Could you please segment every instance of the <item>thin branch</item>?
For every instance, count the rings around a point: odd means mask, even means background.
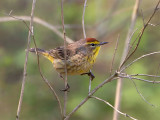
[[[121,63],[123,66],[123,62],[125,59],[129,50],[130,44],[131,39],[130,36],[133,35],[133,31],[136,21],[138,10],[140,2],[140,0],[136,0],[133,10],[131,21],[131,23],[126,39],[124,48],[123,53],[121,60]],[[119,109],[120,107],[121,94],[122,84],[122,78],[120,78],[119,80],[118,78],[117,84],[115,98],[115,106],[114,104],[115,109]],[[114,120],[118,120],[118,115],[117,111],[114,110],[113,119]],[[120,66],[121,69],[121,64]]]
[[[96,29],[100,37],[104,36],[105,34],[106,36],[106,32],[107,34],[109,30],[107,29],[110,28],[105,26],[109,26],[109,24],[113,17],[113,15],[117,9],[120,4],[120,2],[123,0],[114,0],[112,5],[111,6],[111,7],[107,13],[107,17],[103,20],[99,22],[101,23],[96,24],[95,26],[94,24],[94,29]]]
[[[126,113],[124,113],[115,108],[113,107],[115,106],[113,106],[108,102],[100,98],[93,96],[90,97],[103,102],[112,108],[120,114],[133,120],[138,120],[132,117]]]
[[[135,43],[138,38],[140,34],[138,34],[138,35],[131,45],[129,45],[129,49],[128,50],[126,58],[128,56]],[[129,39],[131,39],[128,41],[131,41],[132,38],[135,33],[138,29],[137,29],[134,31],[133,32],[130,37]]]
[[[154,107],[156,106],[152,104],[145,99],[145,98],[138,89],[136,83],[135,83],[133,79],[132,81],[132,79],[129,75],[129,78],[133,83],[135,87],[137,92],[145,102],[153,107]]]
[[[39,24],[51,30],[60,37],[63,38],[63,34],[59,31],[56,29],[56,27],[49,23],[37,17],[34,17],[34,22]],[[30,17],[28,16],[15,16],[14,14],[14,17],[10,18],[12,17],[0,17],[0,22],[1,22],[16,21],[22,19],[20,20],[30,21]],[[66,40],[68,43],[72,43],[73,41],[73,40],[66,36]],[[16,19],[13,18],[15,17]]]
[[[158,52],[154,52],[143,55],[134,60],[130,63],[122,68],[120,71],[121,72],[126,69],[134,63],[143,58],[148,56],[156,54],[160,54],[160,51],[156,51]]]
[[[40,74],[45,83],[46,83],[54,95],[58,103],[61,115],[62,117],[63,115],[62,106],[59,98],[53,87],[52,88],[53,84],[52,86],[51,84],[43,75],[41,71],[39,60],[39,56],[37,50],[36,51],[37,57],[37,61]],[[11,17],[17,20],[19,20],[23,22],[30,32],[32,36],[35,47],[36,49],[37,47],[35,40],[33,30],[33,26],[32,29],[30,29],[26,22],[26,21],[23,20],[23,19],[15,17],[16,16],[8,15]]]
[[[156,70],[156,74],[154,75],[157,76],[160,68],[160,64],[159,62],[158,69]],[[156,76],[154,79],[155,82]],[[159,75],[159,77],[160,77],[160,76]]]
[[[90,75],[89,84],[89,90],[88,94],[89,94],[91,90],[91,86],[92,80],[93,80],[91,76]],[[90,71],[91,73],[91,70]]]
[[[82,26],[84,39],[86,39],[85,26],[84,22],[85,10],[87,2],[87,0],[85,0],[84,5],[82,18]]]
[[[143,21],[143,26],[145,26],[144,18],[143,11],[141,8],[142,21]]]
[[[114,60],[116,55],[119,42],[119,34],[116,42],[116,43],[114,52],[111,65],[110,68],[110,76],[112,73]]]
[[[21,90],[19,101],[18,107],[17,110],[16,120],[19,120],[19,117],[21,109],[23,99],[24,91],[25,84],[27,73],[27,69],[28,57],[29,51],[28,51],[30,47],[31,37],[31,33],[29,30],[28,36],[27,51],[26,50],[25,60],[24,67],[23,76]],[[30,24],[30,30],[33,26],[33,22],[34,12],[36,0],[33,0],[32,5],[31,15]]]
[[[105,80],[94,89],[91,91],[85,99],[81,101],[81,103],[74,108],[73,111],[68,114],[64,120],[68,120],[81,106],[88,101],[88,98],[89,100],[91,96],[98,90],[100,89],[98,88],[100,88],[106,84],[106,83],[110,82],[115,79],[117,78],[117,73],[114,74],[107,79]]]
[[[66,59],[66,47],[67,43],[66,42],[66,34],[64,24],[64,20],[63,7],[63,1],[65,0],[61,0],[61,14],[62,26],[63,30],[64,42],[64,56],[65,60],[64,58],[65,65],[64,69],[65,73],[65,77],[64,81],[65,85],[65,90],[67,87],[68,82],[67,77],[67,72]],[[66,115],[66,110],[67,102],[68,92],[67,89],[64,93],[64,105],[63,114],[65,118]]]
[[[160,4],[160,0],[157,2],[159,3],[157,3],[155,8],[152,14],[149,18],[147,22],[143,28],[142,28],[139,39],[138,38],[138,42],[135,48],[131,54],[127,57],[121,65],[120,68],[125,64],[128,60],[136,51],[140,43],[140,42],[145,30],[149,24],[156,12],[157,12],[159,4]]]
[[[159,84],[160,82],[160,81],[152,81],[140,78],[132,77],[130,76],[130,78],[129,77],[129,76],[124,76],[119,75],[119,77],[124,78],[128,78],[129,79],[131,78],[132,79],[138,80],[149,83],[154,83]]]
[[[151,77],[160,78],[160,76],[154,75],[142,74],[133,74],[129,76],[144,76]]]

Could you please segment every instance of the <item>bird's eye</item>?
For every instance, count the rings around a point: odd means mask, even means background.
[[[95,44],[93,43],[90,44],[91,46],[95,46]]]

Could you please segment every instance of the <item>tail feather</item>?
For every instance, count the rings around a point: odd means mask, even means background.
[[[54,58],[52,57],[54,56],[52,56],[48,53],[49,52],[39,48],[30,48],[29,50],[30,52],[34,52],[35,54],[36,50],[39,54],[41,54],[53,63]]]

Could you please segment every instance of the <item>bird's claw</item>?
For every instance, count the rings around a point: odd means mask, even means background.
[[[91,79],[91,81],[95,78],[94,74],[90,71],[91,72],[85,73],[80,74],[83,75],[87,74]]]
[[[65,91],[69,92],[70,87],[68,83],[67,82],[67,86],[63,89],[59,89],[62,91],[67,92]]]

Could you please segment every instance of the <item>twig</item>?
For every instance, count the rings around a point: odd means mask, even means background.
[[[84,5],[83,13],[82,18],[82,26],[84,39],[86,39],[85,26],[84,22],[85,10],[87,2],[87,0],[85,0]]]
[[[131,40],[130,36],[132,35],[135,24],[136,23],[136,19],[138,11],[140,0],[136,0],[133,10],[131,21],[131,23],[126,39],[124,48],[123,53],[121,60],[121,65],[122,63],[123,65],[123,62],[125,59],[129,50],[130,42]],[[118,83],[117,84],[115,98],[115,106],[114,104],[115,109],[119,109],[120,107],[121,94],[122,82],[122,78],[121,78],[117,81]],[[118,120],[118,115],[117,111],[114,110],[113,116],[113,120]],[[120,69],[121,67],[121,66],[120,64]]]
[[[120,71],[121,72],[128,68],[130,66],[137,61],[147,56],[153,55],[156,54],[160,54],[160,51],[156,51],[158,52],[154,52],[143,55],[134,60],[130,63],[122,68]]]
[[[23,76],[21,90],[19,101],[19,102],[17,110],[16,120],[19,120],[19,117],[21,109],[23,99],[24,91],[25,84],[27,73],[27,69],[28,57],[29,51],[28,51],[30,47],[31,37],[31,33],[29,30],[28,36],[27,51],[26,50],[25,60],[24,67]],[[33,24],[34,11],[35,7],[36,0],[33,0],[32,5],[31,17],[30,22],[30,30],[32,28]]]
[[[129,78],[133,83],[135,87],[137,92],[145,102],[153,107],[154,107],[156,106],[148,102],[138,89],[136,83],[135,83],[133,79],[132,81],[132,79],[129,75]]]
[[[86,3],[87,5],[87,0],[85,0],[84,5],[82,19],[82,27],[84,39],[86,39],[86,35],[85,28],[84,20],[85,14],[85,10],[87,6]],[[91,86],[92,78],[90,76],[89,83],[89,90],[88,94],[89,94],[91,90]],[[91,73],[91,70],[90,71]]]
[[[61,104],[60,100],[54,89],[51,85],[51,83],[49,83],[49,82],[43,75],[41,71],[39,60],[39,55],[37,53],[37,49],[36,51],[37,57],[37,61],[40,74],[45,83],[46,83],[56,98],[57,101],[59,105],[61,115],[63,116]],[[36,49],[37,47],[34,36],[33,32],[33,28],[32,26],[32,31],[24,20],[20,18],[16,18],[15,16],[11,16],[10,14],[10,18],[11,17],[18,20],[22,21],[26,26],[30,32],[31,32],[35,47]]]
[[[89,100],[91,96],[98,90],[100,89],[98,88],[100,88],[107,83],[112,81],[113,80],[117,78],[117,73],[114,74],[107,79],[105,80],[94,89],[91,91],[85,99],[81,101],[81,103],[74,108],[73,111],[68,114],[64,120],[68,120],[81,106],[88,101],[88,98]]]
[[[110,68],[110,76],[112,74],[113,66],[114,61],[116,53],[117,53],[117,50],[119,42],[119,34],[116,42],[116,43],[114,52],[111,65]]]
[[[131,79],[139,80],[145,82],[150,83],[154,83],[159,84],[160,82],[160,81],[152,81],[140,78],[132,77],[130,76]],[[119,77],[124,78],[128,78],[129,80],[129,77],[127,76],[123,76],[119,75]]]
[[[111,8],[110,8],[108,13],[107,11],[107,17],[103,20],[98,23],[99,24],[94,25],[94,30],[96,28],[98,33],[100,36],[101,38],[105,33],[105,36],[107,32],[108,34],[108,28],[110,28],[105,26],[109,26],[109,24],[113,17],[113,15],[117,9],[121,1],[122,0],[114,0],[112,6],[111,4]]]
[[[115,106],[113,106],[108,102],[100,98],[93,96],[90,97],[103,102],[112,108],[120,114],[133,120],[138,120],[132,117],[126,113],[124,113],[115,108],[113,107]]]
[[[62,24],[64,39],[64,56],[65,60],[64,58],[65,66],[64,70],[65,72],[65,77],[64,81],[65,85],[65,90],[67,87],[68,82],[67,77],[67,72],[66,59],[66,34],[64,24],[64,20],[63,7],[63,0],[61,0],[61,16]],[[68,91],[66,90],[64,93],[64,107],[63,112],[64,118],[66,116],[66,112],[67,100],[67,95]]]
[[[60,37],[63,38],[63,34],[59,31],[56,29],[56,27],[49,23],[37,17],[34,17],[34,22],[39,24],[51,30]],[[30,17],[28,16],[15,16],[14,14],[14,17],[10,18],[12,17],[0,17],[0,22],[1,22],[16,21],[22,19],[20,20],[30,21]],[[66,36],[66,40],[68,43],[72,43],[73,41],[73,40]],[[16,19],[13,18],[15,17]]]
[[[129,76],[144,76],[151,77],[160,78],[160,76],[154,75],[142,74],[133,74]]]
[[[143,21],[143,26],[145,26],[144,18],[143,11],[141,8],[142,21]]]
[[[134,45],[140,34],[138,34],[138,35],[131,45],[129,45],[129,49],[128,50],[126,58],[128,56],[131,50]],[[134,31],[133,32],[130,37],[130,41],[129,39],[130,42],[132,38],[135,33],[138,29],[137,29]]]
[[[156,76],[157,76],[160,68],[160,64],[159,62],[158,68],[155,75]],[[155,81],[156,77],[155,76],[154,81]],[[160,77],[160,76],[159,75],[159,77]]]
[[[36,51],[37,57],[37,61],[40,74],[45,83],[46,83],[54,95],[58,103],[61,115],[62,117],[63,115],[62,108],[60,100],[54,89],[51,84],[50,82],[49,84],[49,82],[43,75],[41,71],[39,60],[39,56],[37,52],[37,49]],[[11,17],[17,20],[19,20],[23,22],[30,32],[32,36],[35,47],[36,49],[37,47],[35,40],[33,30],[33,26],[32,29],[30,29],[26,22],[27,21],[22,20],[24,19],[18,18],[16,16],[8,15]]]
[[[90,75],[89,84],[89,90],[88,95],[90,93],[91,89],[92,77]],[[91,70],[90,71],[91,73]]]
[[[159,0],[152,14],[149,18],[147,22],[143,28],[142,28],[139,39],[138,38],[138,42],[135,48],[131,54],[127,57],[121,65],[120,68],[125,64],[128,60],[136,51],[140,43],[140,42],[145,30],[149,24],[155,14],[158,9],[159,3],[160,5],[160,0]]]
[[[62,106],[60,100],[56,92],[52,86],[54,85],[51,86],[51,84],[43,75],[40,67],[39,56],[37,51],[37,47],[34,36],[33,31],[32,33],[33,41],[36,49],[35,50],[37,57],[38,68],[41,76],[44,81],[48,86],[54,95],[58,103],[60,111],[61,116],[63,119],[63,115]]]

